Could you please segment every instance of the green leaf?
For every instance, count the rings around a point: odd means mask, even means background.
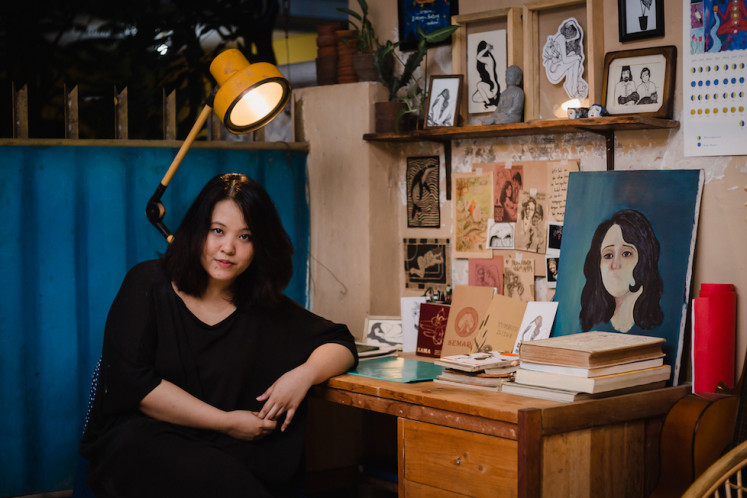
[[[348,15],[353,17],[359,21],[362,21],[362,16],[356,12],[350,9],[346,8],[338,7],[336,10],[343,13],[348,14]]]
[[[451,25],[449,26],[441,27],[423,36],[427,43],[437,43],[447,39],[460,27],[458,26]],[[420,29],[419,25],[417,29]]]

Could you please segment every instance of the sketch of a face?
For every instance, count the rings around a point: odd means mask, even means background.
[[[530,200],[526,202],[524,212],[524,219],[527,220],[532,220],[534,216],[536,209],[535,201],[531,198]]]
[[[532,218],[532,225],[536,227],[538,226],[540,221],[542,221],[543,217],[542,211],[538,210],[533,213]]]
[[[616,298],[621,297],[630,292],[630,287],[635,285],[635,280],[633,276],[633,271],[638,262],[638,251],[636,247],[623,239],[622,231],[619,225],[613,225],[607,232],[601,244],[601,258],[600,267],[603,285],[609,294]]]
[[[621,75],[621,81],[627,82],[632,80],[631,69],[627,66],[626,66],[622,68]]]
[[[641,81],[645,83],[649,81],[650,77],[650,72],[648,68],[643,68],[643,70],[641,72]]]

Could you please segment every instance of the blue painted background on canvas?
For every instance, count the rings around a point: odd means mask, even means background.
[[[175,154],[177,149],[162,147],[0,146],[0,399],[0,497],[71,488],[78,460],[77,451],[93,368],[101,352],[104,322],[109,307],[127,270],[139,261],[155,258],[166,249],[166,241],[146,220],[144,208]],[[188,206],[208,179],[219,173],[231,171],[246,173],[264,186],[277,206],[283,223],[294,245],[294,277],[285,293],[302,304],[307,305],[309,220],[306,171],[307,151],[212,149],[192,148],[163,197],[166,208],[165,224],[174,232]]]
[[[664,313],[664,322],[659,326],[647,331],[634,326],[631,332],[665,338],[667,342],[664,347],[667,365],[678,365],[674,372],[678,371],[681,344],[680,339],[689,297],[689,279],[691,264],[691,245],[702,185],[701,170],[645,171],[638,170],[614,172],[574,172],[570,173],[562,240],[560,265],[555,298],[559,305],[552,336],[582,332],[579,316],[581,308],[581,294],[586,281],[583,271],[584,262],[596,227],[621,209],[635,209],[644,214],[650,221],[660,245],[658,268],[664,284],[660,305]],[[609,323],[593,326],[593,330],[615,330]]]

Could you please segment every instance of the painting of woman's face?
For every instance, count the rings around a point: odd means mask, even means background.
[[[604,237],[600,247],[601,255],[600,268],[603,285],[610,295],[617,298],[625,295],[635,283],[633,271],[638,262],[638,251],[636,247],[623,239],[622,231],[619,225],[615,224],[610,227]]]

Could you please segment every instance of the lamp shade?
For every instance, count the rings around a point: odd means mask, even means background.
[[[246,133],[262,127],[280,113],[290,98],[290,83],[274,65],[262,62],[251,64],[238,49],[228,49],[217,56],[210,65],[210,71],[218,85],[213,104],[213,109],[230,132],[237,133]]]

